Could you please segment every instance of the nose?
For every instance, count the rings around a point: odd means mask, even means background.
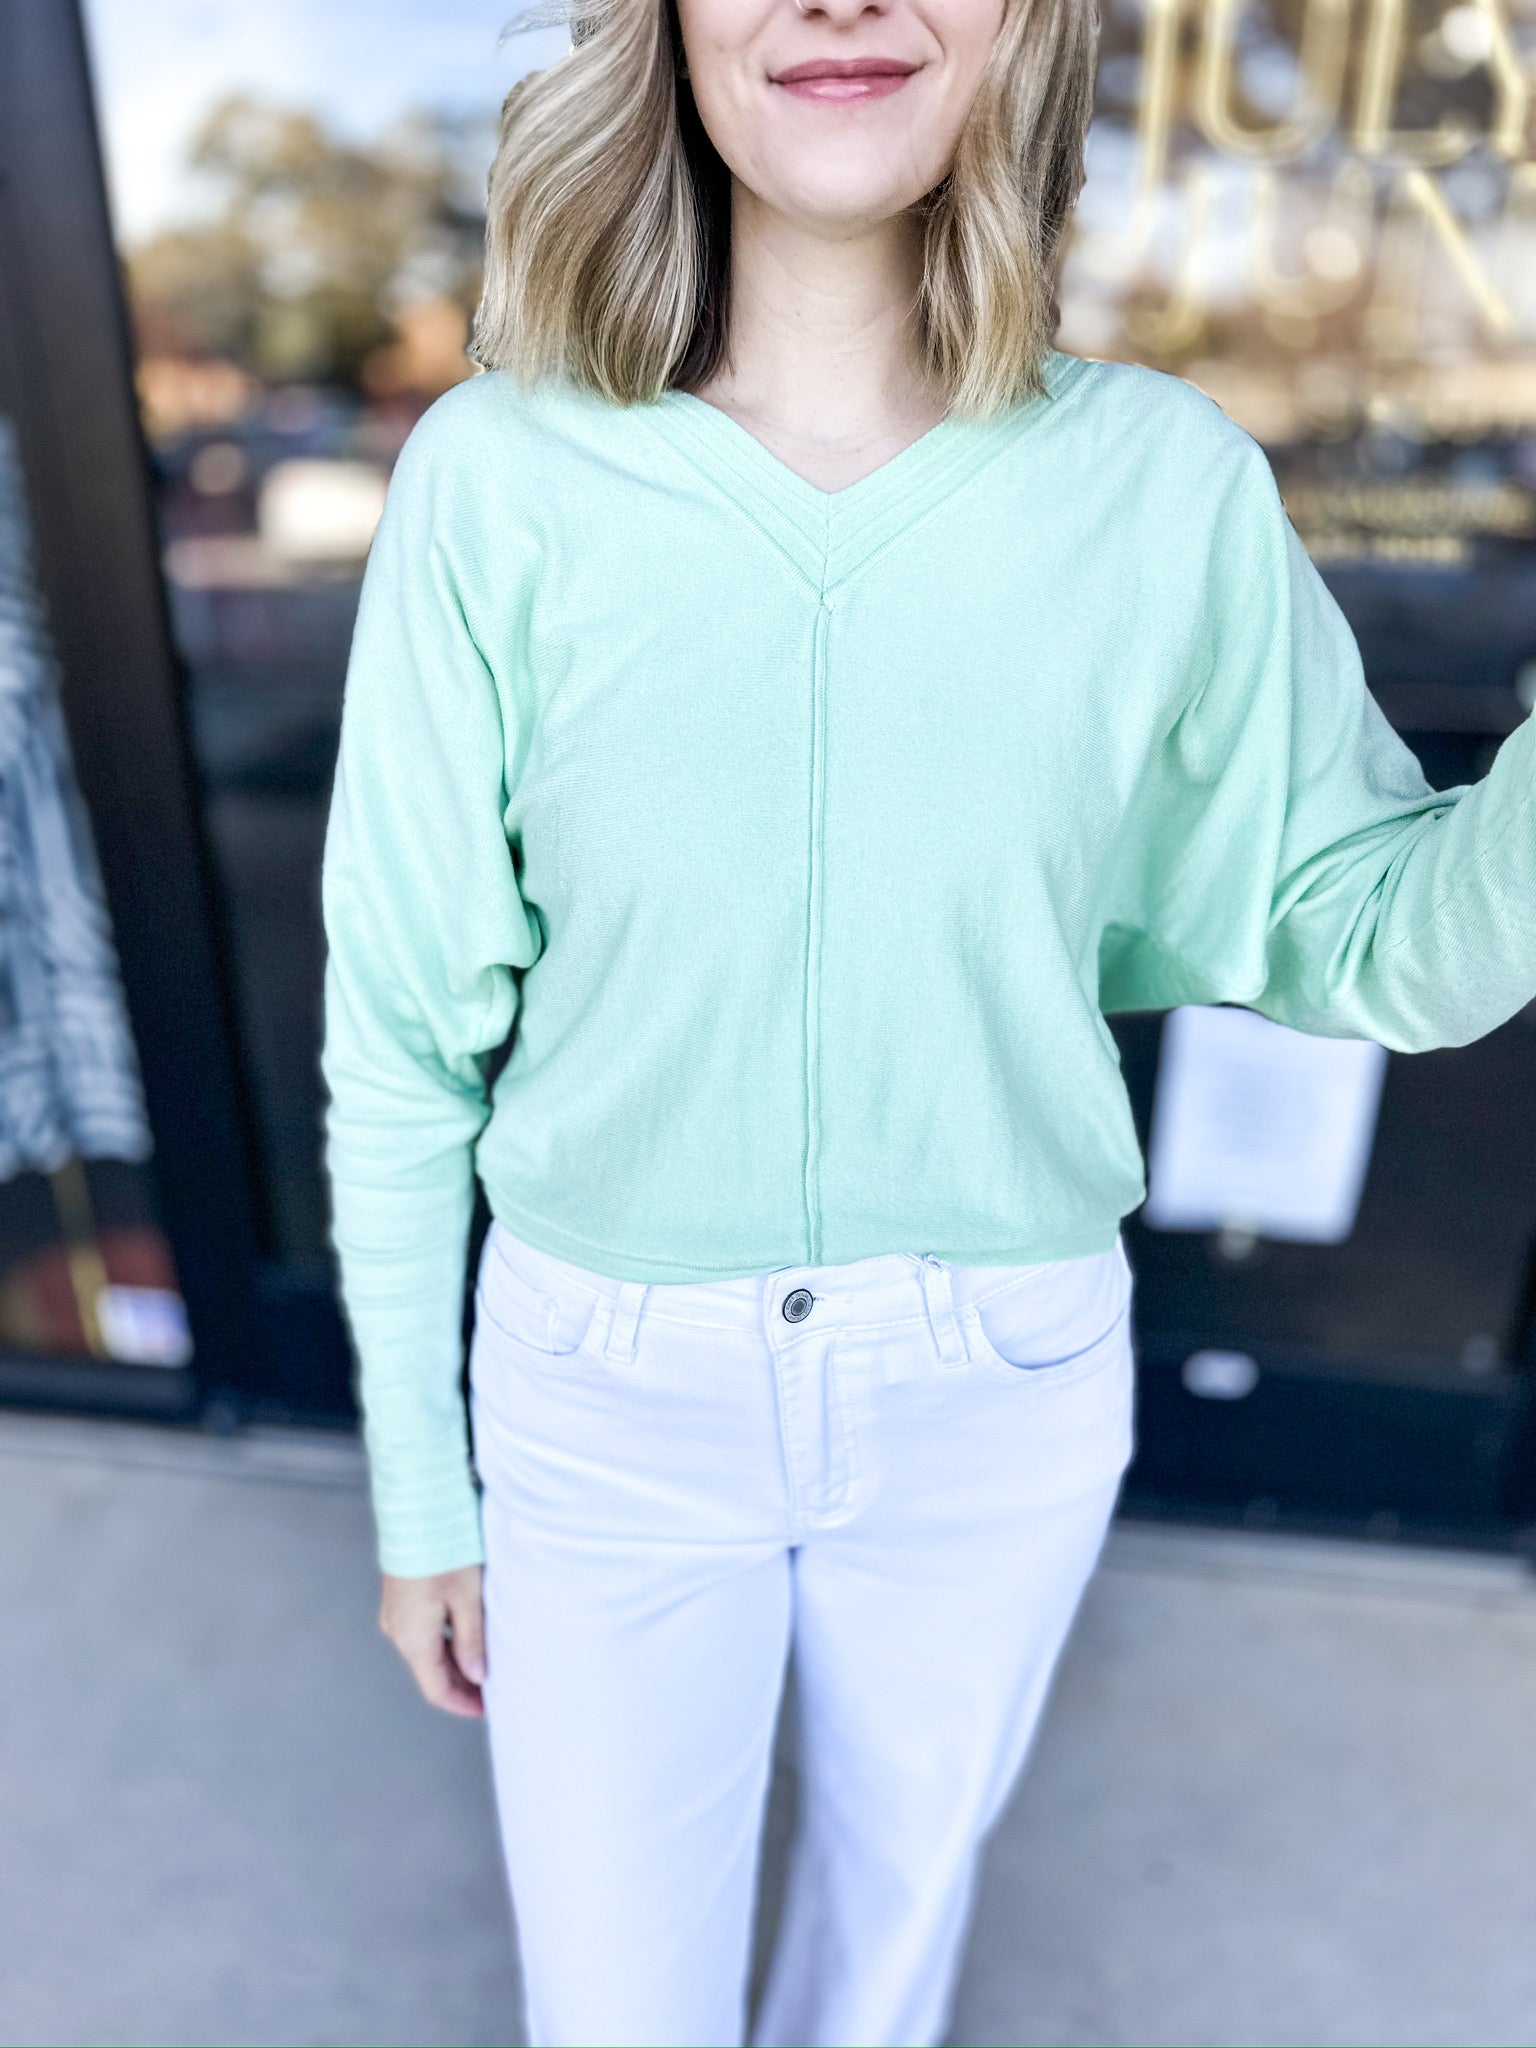
[[[889,11],[888,0],[793,0],[796,10],[803,18],[821,20],[834,27],[849,27],[865,17],[880,18]]]

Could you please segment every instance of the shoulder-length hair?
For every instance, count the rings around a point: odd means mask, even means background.
[[[563,0],[558,15],[571,22],[571,48],[556,63],[515,83],[503,101],[498,146],[487,181],[486,271],[467,354],[485,369],[506,367],[528,382],[552,372],[623,405],[701,384],[718,364],[726,344],[730,177],[700,121],[684,76],[674,0]],[[1042,359],[1060,324],[1057,290],[1066,229],[1083,180],[1098,25],[1095,0],[1005,0],[1005,15],[946,178],[919,203],[924,259],[915,315],[925,359],[956,414],[991,415],[1044,390]]]

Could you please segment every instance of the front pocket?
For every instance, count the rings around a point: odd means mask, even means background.
[[[1047,1275],[1033,1268],[1016,1283],[1002,1286],[958,1307],[974,1361],[1014,1379],[1047,1384],[1084,1377],[1109,1363],[1128,1340],[1127,1326],[1131,1305],[1131,1277],[1122,1246],[1117,1244],[1109,1253],[1083,1262],[1073,1261],[1061,1273]]]
[[[596,1292],[575,1287],[557,1296],[544,1291],[524,1276],[492,1242],[483,1261],[475,1298],[477,1320],[483,1317],[488,1326],[520,1351],[551,1359],[572,1358],[582,1351],[595,1328],[600,1297]]]
[[[968,1329],[972,1360],[995,1373],[1006,1375],[1014,1384],[1053,1385],[1085,1378],[1108,1366],[1119,1356],[1128,1339],[1129,1305],[1121,1311],[1109,1328],[1082,1348],[1064,1355],[1041,1357],[1029,1347],[1010,1345],[1011,1356],[990,1335],[976,1304],[964,1305],[959,1312]]]

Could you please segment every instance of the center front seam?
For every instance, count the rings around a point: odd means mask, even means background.
[[[823,1264],[823,1240],[819,1185],[820,1141],[819,1000],[823,881],[827,642],[831,600],[822,590],[813,635],[811,745],[804,1031],[805,1127],[803,1186],[808,1265]]]

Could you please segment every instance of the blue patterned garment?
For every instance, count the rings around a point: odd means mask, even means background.
[[[44,608],[34,582],[24,482],[14,426],[0,413],[0,1180],[27,1170],[54,1172],[71,1157],[143,1161],[152,1149],[138,1070],[89,823],[73,772]]]

